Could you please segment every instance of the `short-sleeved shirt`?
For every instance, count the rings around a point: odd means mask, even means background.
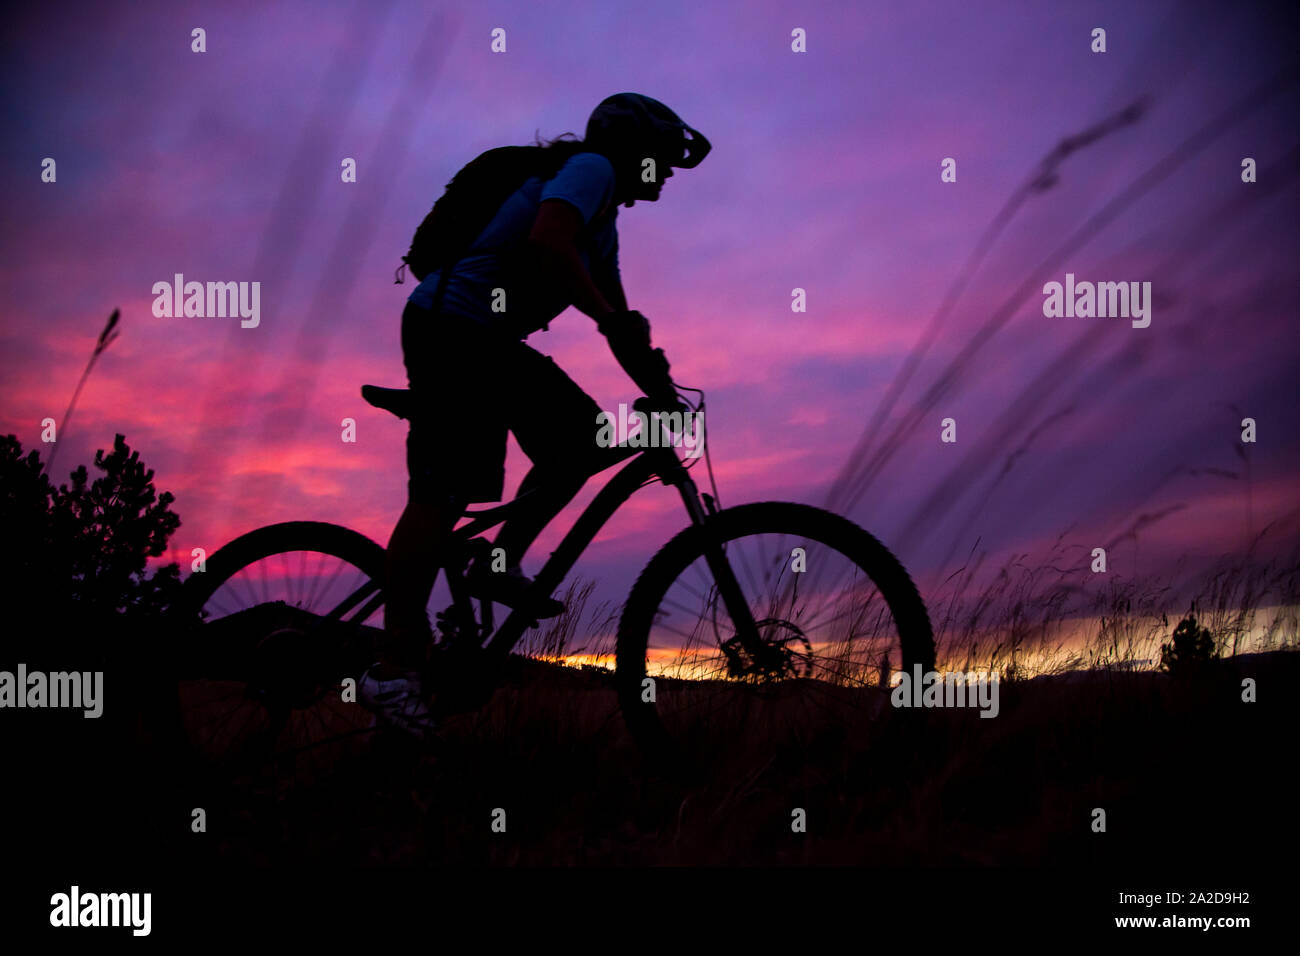
[[[608,159],[597,153],[584,152],[573,154],[555,176],[546,182],[533,176],[508,198],[453,269],[445,290],[441,311],[469,318],[520,339],[551,321],[572,304],[557,280],[535,269],[535,261],[524,247],[542,201],[561,199],[576,207],[584,222],[577,239],[578,254],[593,278],[618,277],[617,205],[614,201],[615,173]],[[441,271],[429,273],[409,297],[408,302],[431,310]],[[493,309],[495,288],[505,290],[504,311]]]

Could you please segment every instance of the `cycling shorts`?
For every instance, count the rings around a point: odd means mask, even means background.
[[[523,452],[538,466],[561,475],[589,474],[603,466],[597,441],[599,406],[554,361],[517,339],[504,336],[471,319],[433,311],[408,303],[402,315],[402,347],[413,403],[407,442],[408,492],[411,502],[442,502],[454,497],[463,503],[499,501],[503,498],[507,432],[513,432]]]

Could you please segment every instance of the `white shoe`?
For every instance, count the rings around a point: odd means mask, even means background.
[[[417,674],[409,672],[399,677],[385,680],[375,677],[372,672],[379,665],[375,664],[365,670],[358,681],[358,699],[363,706],[374,714],[380,722],[394,728],[419,741],[425,741],[437,734],[437,723],[423,697],[421,680]]]

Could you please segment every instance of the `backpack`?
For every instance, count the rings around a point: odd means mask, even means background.
[[[537,176],[545,180],[553,177],[571,156],[582,149],[582,143],[565,143],[552,146],[508,146],[491,149],[481,154],[457,172],[416,230],[409,250],[402,260],[419,281],[430,273],[454,264],[463,257],[506,200],[529,178]],[[396,283],[402,282],[399,265]]]

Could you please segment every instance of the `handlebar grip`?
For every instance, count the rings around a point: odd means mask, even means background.
[[[684,412],[690,409],[675,395],[669,401],[666,396],[656,399],[649,396],[643,396],[633,400],[632,407],[634,411],[650,416],[654,413],[668,413],[676,411]]]

